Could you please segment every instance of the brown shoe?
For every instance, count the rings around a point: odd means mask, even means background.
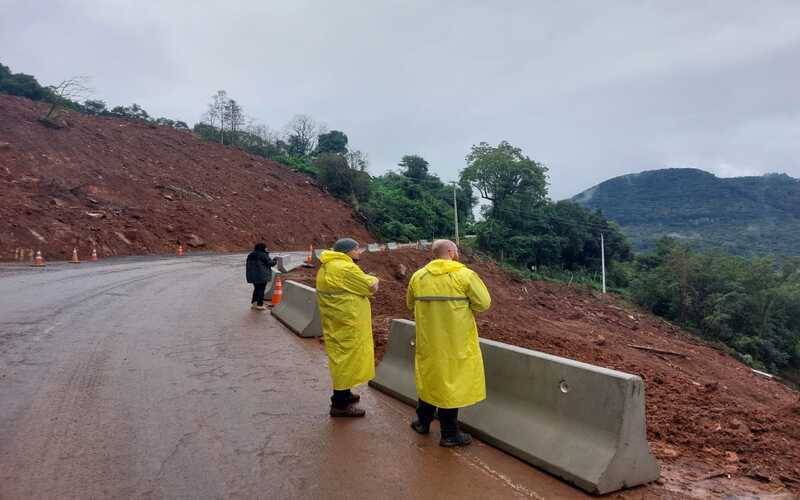
[[[358,407],[352,404],[342,409],[331,406],[330,413],[330,417],[364,417],[366,413],[364,409]]]

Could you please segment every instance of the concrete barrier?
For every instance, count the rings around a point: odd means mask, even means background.
[[[284,281],[282,302],[272,310],[272,315],[300,337],[318,337],[322,336],[321,322],[315,289],[291,280]]]
[[[376,243],[370,243],[372,244],[368,244],[367,249],[370,252],[376,252],[380,251],[380,245]]]
[[[653,481],[659,477],[659,466],[650,452],[645,430],[644,384],[640,377],[481,338],[480,343],[484,359],[487,387],[487,400],[460,411],[460,420],[465,428],[483,440],[590,493],[603,494]],[[415,404],[417,398],[414,380],[414,322],[396,319],[392,324],[387,350],[371,385],[410,404]]]
[[[275,268],[275,269],[281,273],[287,273],[301,266],[304,261],[299,256],[287,255],[285,256],[280,256],[276,257],[277,262]]]
[[[270,303],[274,290],[275,278],[279,275],[287,273],[302,266],[302,258],[291,255],[287,255],[285,256],[280,256],[276,257],[277,262],[272,274],[272,277],[268,283],[267,287],[265,290],[265,300]]]
[[[274,270],[271,278],[266,287],[264,295],[264,299],[266,303],[270,303],[273,295],[276,277],[282,274],[280,271]]]
[[[395,242],[390,242],[386,244],[388,250],[394,250],[398,249],[398,244]]]

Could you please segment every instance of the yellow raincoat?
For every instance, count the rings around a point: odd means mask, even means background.
[[[345,390],[368,381],[375,376],[371,307],[369,299],[373,294],[370,288],[378,279],[363,272],[347,254],[329,250],[321,252],[320,259],[322,265],[316,276],[317,299],[320,311],[325,344],[334,390]]]
[[[435,406],[447,409],[464,407],[478,402],[486,398],[484,370],[474,313],[488,310],[492,301],[485,285],[476,273],[457,261],[436,259],[432,261],[413,275],[408,286],[406,299],[407,307],[414,312],[416,324],[415,373],[416,388],[420,399]]]

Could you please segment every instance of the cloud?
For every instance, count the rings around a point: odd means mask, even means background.
[[[691,166],[719,172],[760,173],[782,171],[800,177],[798,134],[800,67],[800,3],[775,1],[765,6],[747,1],[670,4],[666,2],[507,2],[500,6],[481,2],[306,2],[144,2],[104,0],[47,3],[0,0],[0,43],[4,63],[49,83],[73,74],[91,74],[99,96],[112,104],[139,103],[152,114],[197,122],[213,92],[222,88],[243,105],[247,114],[278,130],[295,113],[307,113],[348,134],[353,145],[369,153],[374,174],[394,167],[404,153],[421,153],[444,179],[455,178],[472,143],[508,140],[551,168],[551,197],[563,199],[611,176],[668,166]]]

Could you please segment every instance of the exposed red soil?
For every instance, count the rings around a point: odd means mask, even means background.
[[[493,305],[490,311],[478,317],[479,331],[483,337],[638,375],[645,380],[648,437],[653,451],[661,463],[667,488],[692,494],[704,491],[713,495],[785,491],[800,492],[800,394],[779,383],[756,375],[746,366],[724,352],[613,295],[602,295],[586,288],[521,280],[491,262],[475,258],[464,258],[465,262],[481,276],[493,295]],[[377,358],[381,357],[387,344],[390,321],[395,318],[412,318],[404,306],[405,289],[411,274],[428,261],[428,254],[415,250],[400,250],[392,252],[365,253],[361,261],[362,269],[381,278],[381,289],[373,300],[374,330]],[[294,278],[313,286],[314,270],[298,270]],[[629,347],[631,343],[686,355],[661,354]]]
[[[365,241],[372,239],[350,207],[323,192],[307,177],[274,163],[230,147],[202,141],[191,133],[149,125],[140,121],[67,113],[65,129],[51,129],[36,120],[45,113],[46,104],[0,94],[0,260],[13,260],[18,249],[41,249],[47,259],[66,259],[75,246],[85,259],[95,244],[101,256],[173,252],[179,240],[191,250],[231,251],[249,248],[257,239],[279,249],[304,249],[311,243],[328,244],[344,234]]]

